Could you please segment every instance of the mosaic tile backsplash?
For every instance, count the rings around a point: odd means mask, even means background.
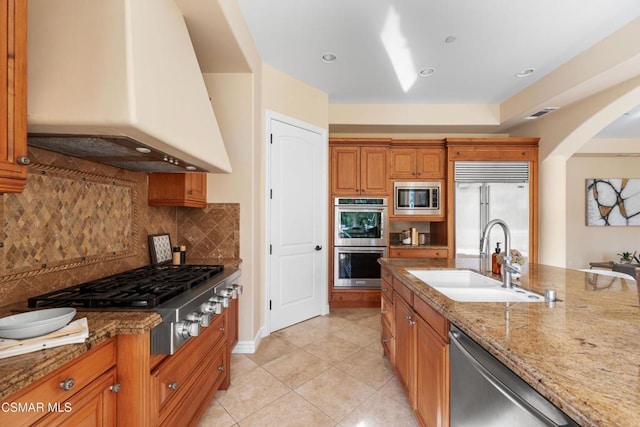
[[[147,235],[169,233],[173,244],[186,245],[188,257],[204,257],[239,258],[239,204],[210,204],[204,209],[165,207],[148,207],[147,202],[147,174],[124,170],[48,151],[29,147],[29,158],[42,167],[30,169],[24,193],[1,195],[0,214],[2,221],[2,245],[0,249],[0,306],[25,301],[29,297],[120,272],[150,263]]]

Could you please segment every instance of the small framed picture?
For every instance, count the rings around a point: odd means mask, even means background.
[[[157,235],[149,235],[148,238],[150,256],[151,260],[151,264],[156,264],[166,262],[172,260],[172,248],[169,234],[159,234]]]

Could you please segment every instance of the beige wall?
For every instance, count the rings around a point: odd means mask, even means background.
[[[620,259],[616,254],[625,251],[633,252],[640,249],[640,227],[586,227],[585,216],[586,193],[585,180],[589,178],[640,178],[640,157],[572,157],[567,162],[566,172],[567,190],[566,207],[567,229],[567,258],[566,266],[570,268],[588,268],[588,263],[594,261],[606,261]]]
[[[328,129],[329,102],[327,94],[280,71],[267,64],[263,64],[263,104],[265,109],[280,113],[324,129]]]

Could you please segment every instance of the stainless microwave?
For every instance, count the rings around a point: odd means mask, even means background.
[[[394,182],[394,215],[441,215],[441,194],[442,190],[440,182]]]

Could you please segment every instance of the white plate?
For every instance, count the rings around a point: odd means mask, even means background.
[[[25,339],[44,335],[59,329],[67,325],[76,314],[76,308],[56,308],[50,309],[38,310],[5,317],[0,319],[0,338],[13,339]]]

